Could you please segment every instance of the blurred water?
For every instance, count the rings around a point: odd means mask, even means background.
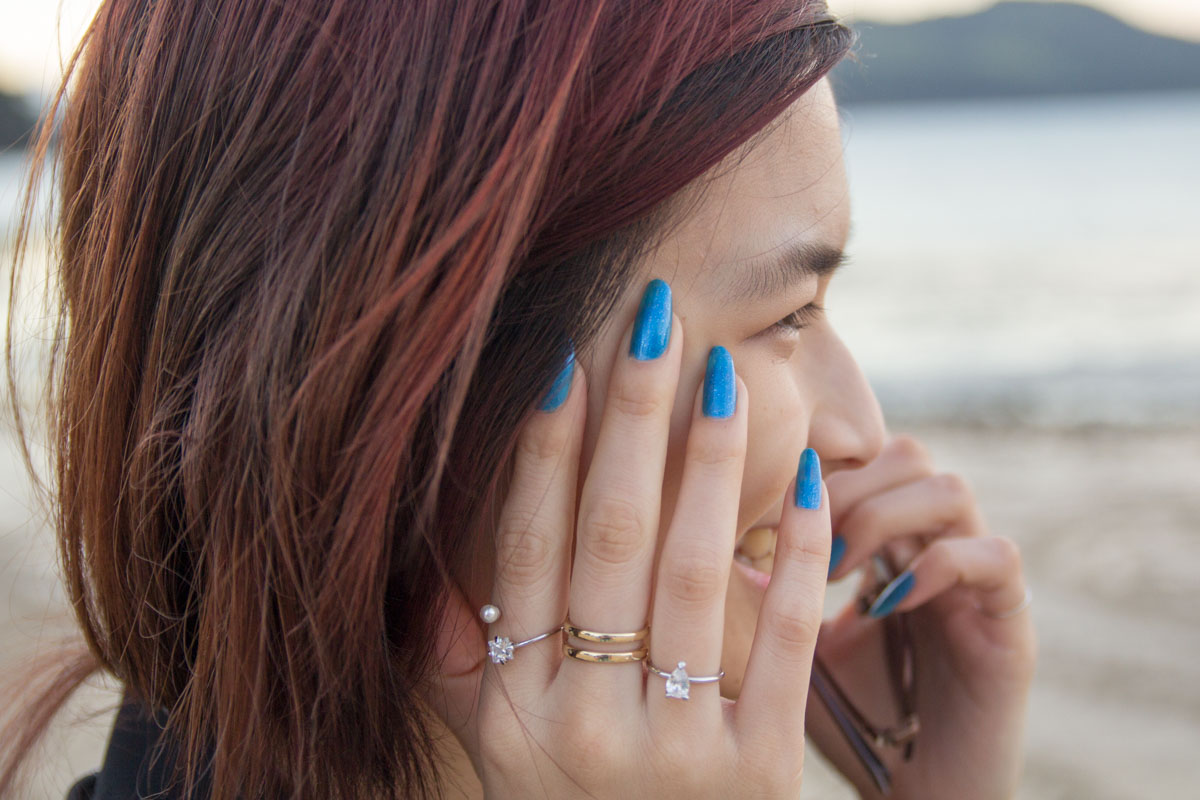
[[[850,245],[851,264],[834,282],[827,299],[832,318],[876,387],[890,416],[908,421],[951,421],[1065,427],[1092,424],[1200,426],[1200,92],[849,107],[841,110],[855,226]],[[0,154],[0,224],[7,229],[14,216],[19,157]]]
[[[853,263],[830,287],[829,311],[892,414],[912,418],[1070,426],[1088,423],[1200,425],[1200,100],[1200,92],[843,108],[843,127],[855,225],[849,249]]]

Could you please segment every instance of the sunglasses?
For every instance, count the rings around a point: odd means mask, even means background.
[[[881,727],[870,722],[851,701],[819,657],[814,658],[811,683],[863,767],[870,775],[880,793],[889,797],[891,790],[891,775],[878,752],[885,747],[899,747],[903,761],[911,760],[919,723],[915,707],[915,659],[907,615],[903,612],[896,612],[882,618],[888,671],[894,699],[900,715],[899,722],[889,727]],[[870,603],[900,571],[890,555],[883,553],[873,556],[874,587],[859,599],[859,611],[864,614]]]

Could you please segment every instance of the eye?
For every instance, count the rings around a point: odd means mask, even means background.
[[[770,334],[784,336],[797,332],[821,318],[825,310],[823,306],[813,301],[776,322],[764,332]]]

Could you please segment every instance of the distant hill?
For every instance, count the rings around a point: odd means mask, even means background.
[[[834,70],[832,77],[840,103],[895,102],[919,100],[1180,89],[1200,89],[1200,43],[1149,34],[1093,8],[1072,3],[1038,3],[1009,1],[970,16],[942,18],[901,25],[862,21],[855,25],[861,36],[858,52],[862,64],[846,60]],[[0,92],[0,150],[25,146],[36,122],[24,99]]]
[[[854,26],[861,34],[857,51],[862,64],[846,60],[837,67],[831,77],[840,103],[853,103],[1006,96],[1068,94],[1200,88],[1200,44],[1146,33],[1091,7],[1070,3],[1002,2],[979,13],[899,25],[861,21]]]

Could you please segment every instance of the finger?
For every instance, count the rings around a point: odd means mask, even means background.
[[[489,629],[489,639],[500,635],[517,644],[558,627],[566,616],[570,545],[573,531],[575,493],[586,406],[586,381],[571,354],[540,408],[530,418],[518,437],[511,484],[499,520],[496,544],[496,573],[491,601],[501,609],[501,616]],[[509,690],[523,682],[544,687],[561,660],[560,637],[556,635],[513,651],[513,660],[521,660],[520,669],[501,668]]]
[[[877,494],[861,502],[841,520],[838,531],[844,542],[844,553],[829,577],[836,580],[854,571],[884,544],[901,537],[918,535],[937,537],[950,535],[965,536],[978,536],[986,533],[986,526],[969,486],[958,474],[946,473],[923,478]]]
[[[709,357],[704,384],[698,394],[688,438],[678,499],[660,557],[653,603],[651,660],[655,667],[670,674],[681,661],[690,677],[717,676],[720,670],[726,593],[732,561],[747,440],[747,393],[743,382],[735,374],[732,359],[725,348],[714,348]],[[689,689],[688,704],[667,696],[666,679],[652,674],[647,685],[647,702],[652,721],[670,726],[679,721],[698,722],[699,706],[715,718],[720,712],[720,692],[716,682],[696,684]]]
[[[683,329],[671,310],[669,289],[663,281],[652,281],[644,294],[641,308],[615,359],[595,449],[580,497],[575,556],[569,595],[570,621],[581,628],[606,633],[626,633],[640,630],[647,624],[653,559],[658,531],[660,506],[670,418],[679,377]],[[562,666],[575,691],[602,691],[609,697],[622,697],[641,704],[642,670],[636,665],[592,664],[567,658]],[[638,645],[590,646],[586,649],[633,650]]]
[[[1019,606],[1025,597],[1020,551],[1013,540],[998,535],[969,538],[955,537],[940,539],[932,544],[883,590],[867,612],[870,617],[880,618],[895,612],[913,610],[955,586],[975,590],[981,611],[987,614],[1002,614]]]
[[[862,501],[881,492],[934,474],[933,461],[928,451],[920,441],[907,434],[890,436],[877,458],[860,468],[835,472],[826,479],[830,494],[831,518],[836,533],[844,516]]]
[[[809,447],[801,458],[797,479],[788,490],[793,502],[786,503],[781,520],[771,580],[764,598],[736,712],[736,724],[740,742],[751,750],[780,751],[780,742],[802,742],[806,700],[816,639],[821,625],[831,538],[828,495],[820,476],[820,464],[815,452]]]

